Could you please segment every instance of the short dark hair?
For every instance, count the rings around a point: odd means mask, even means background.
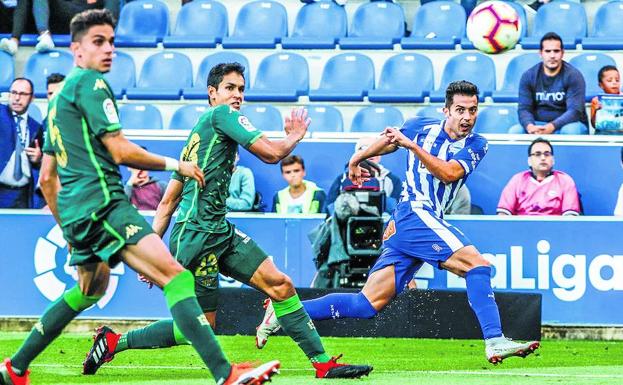
[[[30,79],[23,77],[18,77],[14,79],[13,80],[11,83],[11,88],[13,84],[18,81],[25,81],[30,85],[31,91],[33,94],[34,92],[34,87],[33,83]]]
[[[223,81],[223,77],[231,72],[235,72],[241,75],[244,80],[244,75],[245,67],[241,64],[237,62],[230,63],[221,63],[216,65],[210,70],[207,81],[207,87],[211,86],[218,89],[218,85]]]
[[[280,164],[281,171],[283,172],[283,168],[284,166],[288,166],[294,164],[300,164],[303,170],[305,170],[304,160],[299,156],[297,155],[290,155],[282,159],[282,160]]]
[[[58,73],[51,73],[46,79],[46,86],[48,86],[51,84],[56,84],[61,82],[65,79],[65,75]]]
[[[115,26],[115,22],[112,13],[107,9],[89,9],[77,14],[71,19],[70,26],[71,42],[78,42],[88,31],[92,26],[101,25],[110,25],[114,30]]]
[[[543,143],[547,144],[550,148],[552,156],[554,154],[554,150],[553,147],[549,141],[541,137],[540,137],[533,140],[528,149],[528,155],[530,156],[531,152],[532,154],[532,149],[535,144],[539,143]]]
[[[452,104],[454,95],[477,96],[479,95],[479,91],[477,86],[469,81],[462,80],[460,81],[455,81],[450,83],[446,89],[445,102],[445,107],[449,109]]]
[[[561,36],[554,32],[547,32],[547,33],[543,35],[540,41],[540,50],[543,50],[543,42],[547,40],[555,40],[559,41],[561,49],[563,49],[563,42]]]
[[[601,67],[599,71],[598,72],[598,82],[601,83],[605,72],[613,70],[618,72],[618,68],[616,66],[612,65],[606,65],[602,67]]]

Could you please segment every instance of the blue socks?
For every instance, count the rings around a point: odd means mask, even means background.
[[[487,339],[502,336],[502,332],[499,311],[493,293],[491,286],[491,267],[487,266],[481,266],[468,271],[465,276],[467,288],[467,293],[469,304],[476,315],[480,324],[483,333],[484,339]]]
[[[377,312],[365,296],[361,293],[333,293],[316,299],[303,301],[303,305],[312,320],[320,320],[344,318],[371,318],[375,316]]]

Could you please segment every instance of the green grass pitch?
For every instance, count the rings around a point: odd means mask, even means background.
[[[536,354],[523,359],[516,358],[506,359],[502,365],[494,366],[485,361],[482,341],[454,340],[363,338],[324,338],[325,346],[330,354],[344,353],[344,362],[372,364],[375,368],[371,375],[360,380],[315,380],[310,364],[293,342],[286,337],[273,337],[262,351],[255,349],[253,336],[219,336],[221,343],[231,361],[264,361],[279,359],[282,363],[282,373],[274,378],[273,384],[296,385],[329,383],[333,385],[346,384],[430,385],[475,384],[513,385],[526,384],[594,385],[599,384],[610,385],[623,384],[623,342],[545,340]],[[209,374],[192,348],[187,346],[155,350],[134,350],[121,353],[110,363],[103,366],[95,377],[80,375],[82,361],[91,344],[91,336],[83,334],[64,334],[33,362],[31,379],[34,385],[45,384],[67,385],[72,384],[121,384],[162,385],[213,384]],[[25,337],[26,333],[0,333],[0,358],[11,355]]]

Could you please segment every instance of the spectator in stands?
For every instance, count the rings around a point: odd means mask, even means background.
[[[444,215],[471,215],[471,195],[469,190],[466,185],[462,185],[457,194],[449,207],[444,211]]]
[[[363,186],[377,186],[385,192],[386,200],[385,210],[388,214],[392,212],[400,198],[402,190],[402,184],[401,179],[394,174],[380,163],[382,156],[377,156],[367,159],[377,165],[380,171],[375,178],[364,183]],[[338,195],[343,191],[346,186],[352,185],[348,177],[347,164],[344,172],[336,177],[329,190],[327,200],[327,204],[331,209]],[[375,137],[362,137],[357,142],[355,146],[355,152],[365,150],[369,145],[375,141]]]
[[[253,173],[249,168],[238,165],[239,160],[239,156],[237,152],[234,164],[233,171],[229,188],[229,195],[226,200],[226,204],[228,211],[252,211],[256,193]]]
[[[614,211],[614,215],[617,216],[623,216],[623,185],[622,183],[619,189],[618,196],[616,204]],[[621,164],[623,167],[623,147],[621,150]]]
[[[11,84],[9,96],[9,105],[0,105],[0,208],[31,208],[33,185],[32,169],[40,166],[42,156],[41,145],[43,137],[43,130],[41,124],[28,115],[28,108],[33,98],[33,84],[29,79],[17,78]]]
[[[303,178],[306,176],[304,161],[300,156],[294,155],[290,155],[283,159],[280,164],[283,177],[289,186],[279,191],[274,195],[272,211],[281,214],[313,214],[326,212],[326,193],[314,183]]]
[[[603,90],[605,94],[613,94],[617,95],[621,94],[620,83],[620,75],[616,66],[610,65],[606,65],[599,70],[598,75],[598,81],[599,87]],[[598,110],[602,108],[599,98],[596,95],[591,101],[591,109],[590,118],[592,127],[596,127],[596,114]]]
[[[17,0],[0,0],[0,33],[11,33],[13,24],[13,17],[17,4]]]
[[[34,33],[35,29],[32,15],[30,11],[32,0],[2,0],[0,4],[0,33],[11,33],[11,38],[0,38],[0,50],[1,50],[13,55],[17,52],[21,36],[26,32],[30,32]]]
[[[139,210],[156,210],[166,189],[167,184],[164,182],[150,176],[148,171],[127,167],[131,174],[129,179],[124,187],[124,191],[129,198],[132,204]]]
[[[588,123],[584,105],[585,97],[585,82],[582,74],[567,62],[563,61],[564,50],[561,37],[552,31],[542,37],[540,43],[540,53],[542,61],[525,72],[521,78],[519,88],[518,113],[520,123],[510,128],[509,133],[517,134],[522,133],[539,134],[588,134]]]
[[[528,148],[528,164],[530,169],[514,175],[504,189],[501,195],[497,210],[498,215],[579,215],[581,210],[578,194],[575,183],[570,176],[561,171],[553,170],[554,160],[554,151],[550,142],[542,138],[536,138]]]

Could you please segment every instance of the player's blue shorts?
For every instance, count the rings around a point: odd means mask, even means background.
[[[394,265],[396,294],[402,292],[407,284],[425,261],[438,269],[440,263],[445,262],[453,253],[462,248],[473,243],[458,229],[436,215],[432,210],[425,208],[412,208],[411,203],[407,201],[399,204],[396,208],[388,224],[383,237],[383,252],[370,271],[370,274],[387,266]]]

